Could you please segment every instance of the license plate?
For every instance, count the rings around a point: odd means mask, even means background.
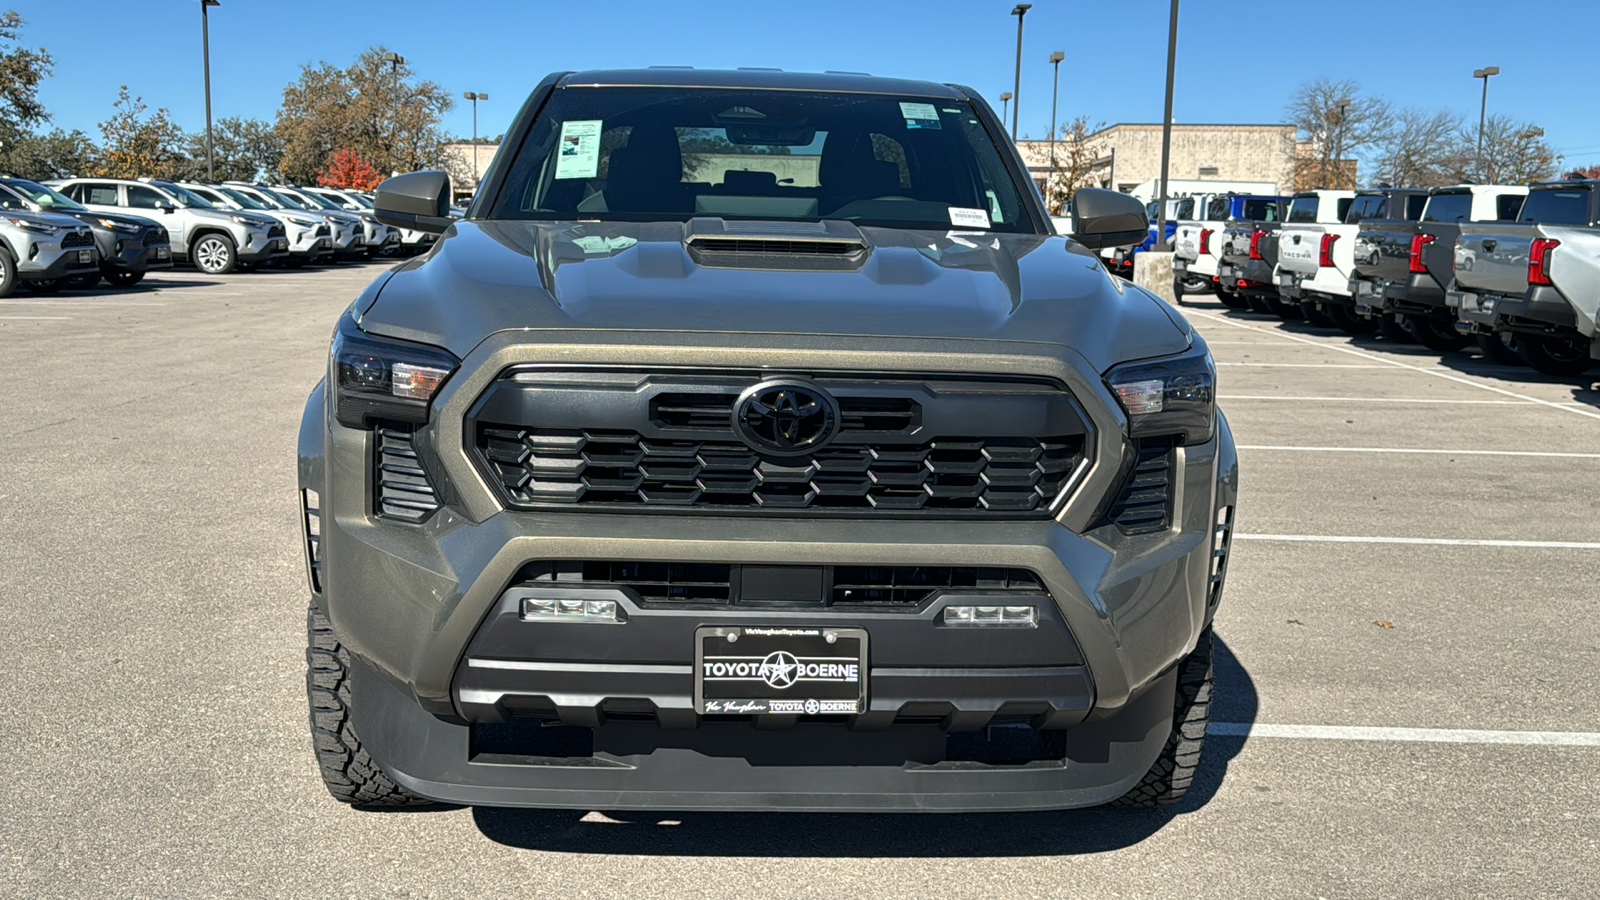
[[[170,259],[170,247],[156,247],[155,254],[156,259],[161,260]]]
[[[286,239],[277,239],[272,242],[271,249],[274,250],[287,250],[288,244]]]
[[[77,263],[86,265],[94,263],[95,259],[95,251],[91,250],[79,250],[77,253]]]
[[[858,628],[795,626],[753,627],[703,626],[696,630],[695,703],[700,714],[808,715],[855,714],[866,711],[867,632]]]

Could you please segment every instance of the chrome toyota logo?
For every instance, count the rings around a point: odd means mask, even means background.
[[[777,455],[798,455],[821,447],[835,436],[839,422],[837,401],[820,388],[803,383],[784,381],[767,381],[749,388],[740,397],[733,410],[733,425],[740,437],[754,449]]]

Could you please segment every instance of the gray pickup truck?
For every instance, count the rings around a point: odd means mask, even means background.
[[[1384,209],[1384,216],[1363,222],[1356,239],[1355,266],[1350,283],[1357,313],[1376,321],[1382,316],[1398,316],[1420,344],[1442,353],[1459,349],[1471,339],[1457,330],[1455,311],[1445,304],[1445,293],[1453,277],[1455,241],[1462,223],[1514,220],[1527,192],[1526,186],[1498,185],[1459,185],[1426,192],[1408,192],[1402,209]],[[1493,354],[1501,344],[1489,345],[1485,336],[1485,351]]]
[[[1600,222],[1600,179],[1544,182],[1532,186],[1514,223],[1463,224],[1455,246],[1455,281],[1446,301],[1457,310],[1461,329],[1480,334],[1509,334],[1522,361],[1543,373],[1564,378],[1585,373],[1593,365],[1594,316],[1597,257],[1594,250]],[[1587,311],[1581,320],[1578,307]]]
[[[1303,314],[1299,304],[1282,300],[1274,277],[1278,260],[1278,234],[1289,205],[1290,198],[1285,197],[1274,200],[1256,199],[1246,204],[1245,215],[1254,216],[1251,220],[1229,223],[1223,232],[1218,277],[1256,311],[1289,319],[1301,318]]]

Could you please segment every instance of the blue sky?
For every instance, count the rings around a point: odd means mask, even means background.
[[[273,117],[285,86],[308,61],[347,65],[363,48],[382,43],[404,55],[420,76],[438,81],[457,96],[468,90],[492,95],[479,109],[479,132],[501,133],[534,83],[553,70],[662,64],[708,67],[773,66],[796,70],[838,69],[964,83],[991,99],[1012,88],[1016,33],[1011,0],[812,0],[674,3],[531,0],[225,0],[211,14],[213,116]],[[1179,122],[1277,122],[1295,85],[1320,76],[1351,78],[1400,106],[1447,108],[1475,118],[1480,93],[1472,69],[1497,64],[1504,72],[1490,84],[1489,109],[1541,124],[1568,164],[1600,162],[1600,121],[1592,95],[1593,37],[1600,32],[1600,0],[1442,0],[1430,4],[1385,0],[1183,0],[1174,117]],[[168,107],[182,126],[197,131],[204,121],[198,0],[0,0],[27,19],[23,40],[53,53],[57,70],[40,91],[57,124],[96,136],[122,82],[153,107]],[[1060,119],[1082,114],[1094,121],[1157,122],[1161,118],[1168,3],[1163,0],[1036,0],[1025,21],[1021,130],[1042,136],[1048,126],[1051,83],[1050,51],[1062,49]],[[471,129],[471,105],[460,100],[445,126],[464,135]]]

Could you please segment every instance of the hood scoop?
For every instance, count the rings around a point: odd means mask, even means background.
[[[854,224],[842,221],[805,222],[755,221],[728,221],[718,218],[697,217],[684,224],[684,247],[697,265],[710,268],[767,269],[817,271],[858,271],[868,258],[870,246],[862,233]]]

